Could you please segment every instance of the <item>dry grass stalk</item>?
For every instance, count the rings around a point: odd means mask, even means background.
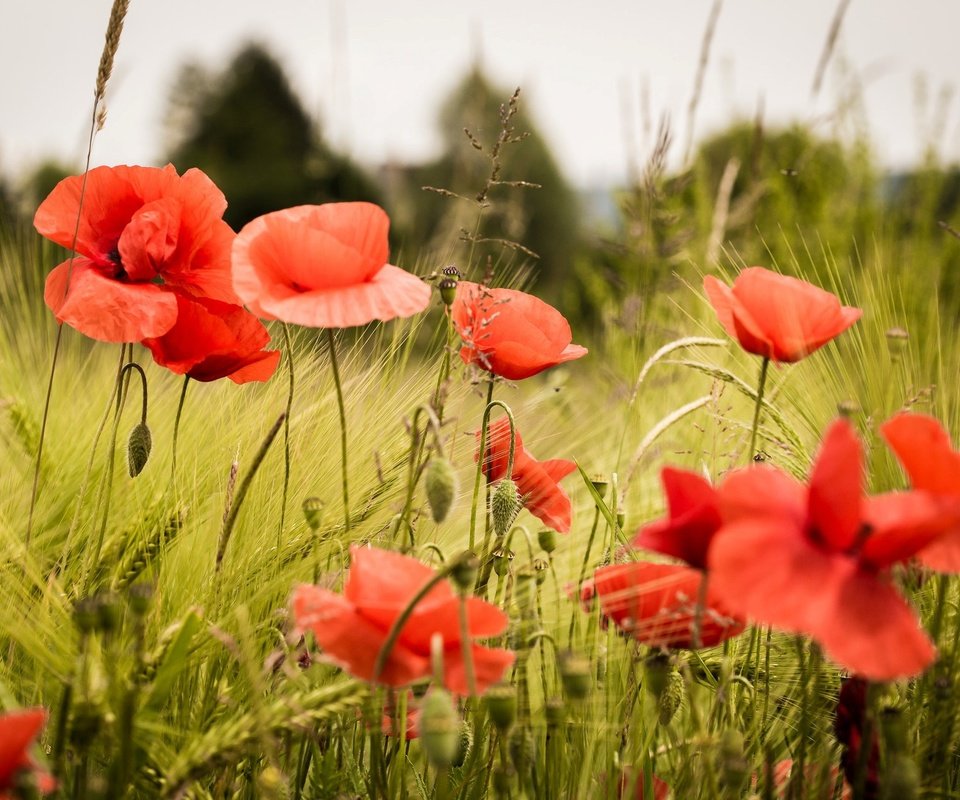
[[[815,99],[820,90],[827,66],[836,45],[844,16],[851,0],[839,0],[835,14],[817,65],[811,95]]]

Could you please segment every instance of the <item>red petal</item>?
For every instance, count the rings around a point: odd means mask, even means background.
[[[489,686],[502,680],[504,675],[515,660],[515,654],[507,650],[472,645],[471,650],[473,663],[475,688],[478,695],[483,693]],[[444,684],[452,693],[468,697],[469,691],[461,648],[448,649],[444,654]]]
[[[750,353],[770,358],[774,355],[772,344],[751,315],[749,310],[737,299],[731,288],[711,276],[706,276],[704,280],[704,288],[709,300],[714,308],[720,322],[731,337],[737,340],[744,350]]]
[[[863,467],[860,443],[851,425],[843,419],[834,422],[826,431],[809,480],[809,522],[822,541],[835,551],[846,551],[853,545],[857,538],[861,525],[861,500],[863,493]]]
[[[923,551],[933,543],[939,543],[944,534],[956,529],[958,521],[958,510],[955,503],[946,504],[934,495],[924,492],[886,493],[866,500],[864,520],[871,531],[861,548],[860,559],[880,571],[895,563],[905,561]],[[960,544],[960,539],[953,546]]]
[[[69,261],[58,265],[46,278],[45,301],[60,321],[91,338],[111,342],[135,342],[162,335],[174,325],[177,317],[177,299],[171,292],[151,283],[125,283],[106,277],[86,258],[76,257],[71,272]],[[64,299],[69,273],[69,295]]]
[[[910,412],[896,415],[881,426],[880,431],[908,474],[914,488],[945,494],[960,494],[960,453],[954,451],[948,433],[934,417]]]
[[[806,524],[807,510],[807,489],[789,474],[770,466],[757,465],[729,473],[719,488],[719,497],[722,519],[727,523],[746,518],[767,516],[788,517],[801,530]]]
[[[379,548],[354,546],[350,549],[351,565],[344,589],[344,596],[351,602],[361,607],[367,605],[402,610],[424,585],[436,576],[436,571],[412,557]],[[455,596],[448,581],[442,580],[424,597],[424,602],[445,601]]]
[[[123,268],[130,280],[140,282],[152,281],[163,269],[176,251],[180,228],[181,204],[176,198],[166,197],[145,204],[138,209],[125,227],[118,241],[118,249],[122,260]]]
[[[22,769],[32,767],[32,762],[29,753],[29,747],[44,725],[47,716],[45,710],[37,708],[10,712],[0,716],[0,790],[11,788],[15,774]]]
[[[386,640],[387,632],[376,626],[358,612],[347,599],[327,590],[311,585],[300,585],[294,591],[292,603],[295,622],[298,631],[310,630],[327,656],[355,676],[372,682],[377,657]],[[430,675],[429,658],[412,652],[398,640],[393,646],[377,681],[396,687]]]

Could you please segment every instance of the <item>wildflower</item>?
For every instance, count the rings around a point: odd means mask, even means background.
[[[960,452],[953,449],[948,433],[936,419],[925,415],[913,413],[900,413],[881,426],[880,431],[907,473],[914,489],[927,492],[940,499],[945,514],[957,514],[960,509]],[[960,572],[960,517],[947,534],[935,540],[917,554],[918,560],[927,567],[941,572]]]
[[[775,627],[812,636],[835,662],[872,680],[886,680],[918,674],[932,661],[935,651],[912,610],[894,586],[888,570],[895,563],[906,560],[944,532],[944,521],[936,505],[920,493],[895,493],[864,499],[861,447],[850,423],[840,418],[828,428],[806,487],[784,472],[769,466],[754,466],[727,476],[720,490],[724,526],[714,536],[708,559],[711,587],[732,611]]]
[[[344,328],[409,316],[425,309],[430,302],[431,288],[418,277],[387,263],[389,219],[381,207],[364,202],[298,206],[266,214],[248,223],[239,233],[233,248],[233,288],[255,315],[316,328]]]
[[[704,278],[704,288],[720,322],[731,337],[736,338],[745,351],[779,362],[795,362],[815,351],[854,324],[862,314],[861,309],[841,305],[836,296],[804,281],[776,273],[761,267],[751,267],[740,272],[731,288],[710,275]]]
[[[635,546],[675,557],[700,570],[706,569],[709,544],[722,522],[717,491],[697,473],[668,467],[661,470],[661,479],[668,504],[668,516],[644,526],[637,534],[632,542]]]
[[[515,431],[515,449],[513,470],[510,476],[516,484],[523,506],[546,525],[562,534],[569,531],[572,523],[572,506],[569,496],[559,485],[559,481],[576,469],[576,464],[567,460],[550,460],[541,462],[534,458],[524,446],[519,431]],[[510,446],[510,420],[504,416],[489,424],[487,432],[487,456],[485,460],[485,470],[488,482],[498,481],[506,477]],[[480,431],[476,437],[479,445]]]
[[[0,800],[14,796],[11,792],[17,785],[20,773],[25,772],[32,773],[38,790],[44,794],[52,792],[56,786],[55,781],[35,764],[28,751],[31,745],[46,721],[46,712],[42,709],[36,708],[0,714]]]
[[[294,590],[292,602],[296,628],[312,631],[318,644],[329,658],[359,679],[374,681],[375,664],[391,628],[425,584],[436,576],[435,571],[413,558],[384,550],[354,546],[351,550],[351,565],[342,596],[314,585],[300,585]],[[430,649],[431,638],[438,632],[443,638],[443,684],[452,692],[462,695],[468,694],[459,619],[459,599],[448,581],[440,582],[414,607],[395,642],[377,680],[390,686],[401,686],[431,676]],[[500,679],[513,661],[513,652],[471,644],[476,690],[480,692]],[[485,638],[501,634],[507,628],[508,618],[498,607],[471,596],[467,601],[468,626],[471,637]]]
[[[239,384],[251,381],[266,381],[274,374],[280,358],[280,351],[267,351],[262,348],[269,343],[270,336],[260,321],[241,306],[203,298],[194,298],[179,291],[175,293],[177,305],[177,319],[173,327],[160,337],[144,339],[143,344],[150,349],[156,362],[177,374],[184,374],[198,381],[212,381],[227,377]]]
[[[161,168],[132,166],[100,167],[88,171],[81,211],[80,202],[83,176],[69,177],[60,182],[37,209],[33,225],[43,236],[67,248],[75,246],[77,256],[56,266],[46,279],[45,300],[59,321],[94,339],[117,342],[134,342],[160,336],[170,330],[177,319],[178,301],[170,289],[175,287],[187,294],[236,304],[230,276],[230,254],[235,232],[221,219],[227,204],[223,194],[203,172],[193,168],[180,177],[172,165]]]
[[[585,585],[581,600],[599,598],[602,614],[629,635],[650,647],[694,648],[697,604],[704,575],[698,570],[686,566],[645,562],[608,565],[597,569],[591,582]],[[700,612],[700,647],[713,646],[744,631],[744,623],[730,613],[708,584],[704,607]]]
[[[556,365],[587,355],[587,348],[571,343],[572,335],[568,322],[556,309],[532,295],[509,289],[494,289],[467,281],[459,281],[456,298],[451,308],[452,319],[463,342],[460,354],[465,364],[473,363],[482,369],[509,380],[522,380]]]

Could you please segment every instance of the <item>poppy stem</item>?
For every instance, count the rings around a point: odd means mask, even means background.
[[[190,380],[190,375],[185,375],[181,390],[175,417],[172,441],[172,449],[171,466],[170,483],[172,486],[175,477],[177,458],[177,448],[180,424],[182,414],[185,404],[185,400]]]
[[[576,586],[575,601],[577,605],[571,618],[568,636],[568,648],[572,650],[572,642],[576,625],[579,618],[579,609],[580,597],[592,548],[598,527],[600,515],[600,511],[599,507],[595,505],[595,514],[590,534],[588,540]]]
[[[703,571],[697,594],[692,627],[691,642],[693,649],[697,650],[702,647],[702,628],[704,612],[707,600],[708,580],[708,574]]]
[[[750,444],[748,452],[748,462],[753,460],[755,453],[755,448],[759,426],[760,416],[769,363],[770,359],[765,356],[762,361],[758,385],[753,421],[751,431],[751,435]]]
[[[280,554],[289,486],[291,460],[290,455],[290,420],[295,388],[295,377],[293,361],[293,348],[288,326],[285,322],[280,322],[287,356],[287,364],[289,380],[288,394],[284,422],[284,479],[282,493],[280,519],[277,538],[277,545],[278,563],[280,560]]]
[[[394,538],[405,527],[409,534],[411,551],[415,546],[414,533],[409,521],[413,495],[425,465],[421,460],[424,442],[427,438],[427,428],[432,429],[434,434],[436,453],[438,457],[443,458],[443,450],[439,419],[430,406],[422,403],[414,412],[411,427],[411,443],[408,470],[407,490],[403,509],[393,534]],[[427,414],[427,426],[422,437],[418,434],[421,414]]]
[[[341,381],[337,360],[334,334],[331,328],[326,329],[331,366],[336,390],[341,429],[342,483],[345,534],[349,532],[350,528],[347,451],[347,437],[346,418]]]

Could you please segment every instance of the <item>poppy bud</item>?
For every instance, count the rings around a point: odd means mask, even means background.
[[[892,357],[898,357],[906,349],[909,338],[909,334],[903,327],[894,327],[887,330],[885,334],[889,352]]]
[[[461,592],[467,592],[471,590],[475,582],[479,566],[479,560],[475,554],[471,551],[466,551],[457,558],[451,568],[450,577]]]
[[[675,669],[669,674],[667,686],[658,699],[658,717],[660,724],[665,726],[670,724],[682,704],[684,689],[684,682],[680,672]]]
[[[493,559],[494,570],[499,577],[503,577],[509,572],[510,564],[516,555],[512,550],[502,548],[494,551],[491,555]]]
[[[530,768],[536,758],[536,743],[529,727],[515,728],[510,736],[508,747],[511,760],[514,767],[519,774],[525,774]]]
[[[521,503],[516,483],[511,478],[504,478],[498,484],[491,499],[491,508],[494,532],[499,537],[505,536],[514,520],[519,512]]]
[[[592,672],[591,665],[588,659],[568,650],[559,657],[559,667],[564,690],[568,697],[574,700],[582,700],[590,692],[592,680]]]
[[[438,287],[442,301],[448,307],[452,305],[456,297],[456,292],[458,283],[456,279],[448,278],[444,278],[439,282]]]
[[[143,470],[148,460],[152,446],[152,437],[148,426],[142,421],[134,427],[129,435],[127,447],[128,465],[129,474],[131,478],[137,477]]]
[[[893,755],[883,777],[880,797],[884,800],[914,800],[918,795],[920,783],[920,777],[918,769],[913,760],[904,754]]]
[[[490,687],[484,696],[489,716],[494,725],[501,734],[509,730],[516,718],[517,710],[517,691],[515,687],[509,684],[502,683]]]
[[[566,717],[566,708],[562,699],[558,697],[551,697],[546,700],[545,705],[545,715],[548,728],[562,725]]]
[[[324,513],[325,503],[320,497],[309,497],[304,499],[302,506],[303,513],[308,526],[311,530],[316,531],[320,528]]]
[[[460,767],[464,764],[472,749],[474,741],[473,731],[469,724],[466,720],[462,720],[460,724],[460,730],[456,753],[451,764],[452,767]]]
[[[671,673],[673,669],[669,655],[661,652],[657,652],[648,656],[643,662],[643,685],[652,696],[659,699],[668,687]]]
[[[421,709],[419,724],[419,730],[422,746],[429,762],[439,769],[448,768],[454,761],[459,743],[460,722],[450,694],[446,690],[434,687],[425,697]]]
[[[555,550],[557,546],[557,532],[551,529],[545,528],[538,531],[538,543],[542,550],[548,554],[552,554]]]
[[[429,462],[425,476],[425,490],[433,521],[439,524],[444,521],[447,517],[457,493],[457,479],[451,463],[446,458],[434,456]]]
[[[618,528],[622,529],[625,523],[626,513],[622,507],[618,507],[616,515],[616,521]]]

